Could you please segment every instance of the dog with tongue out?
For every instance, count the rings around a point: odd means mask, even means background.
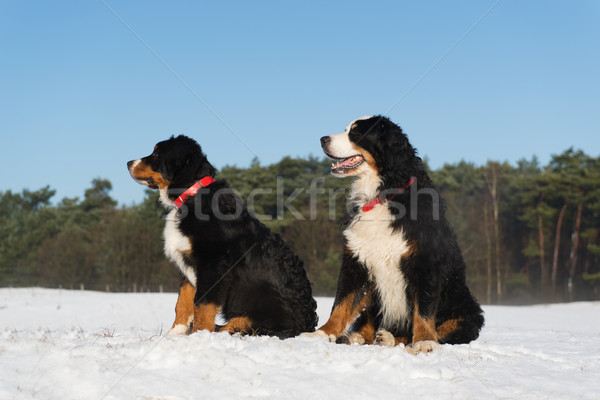
[[[432,351],[445,343],[452,344],[467,343],[477,338],[484,321],[482,310],[466,285],[466,267],[453,230],[446,219],[443,200],[427,173],[416,151],[400,127],[383,116],[362,117],[351,122],[341,134],[321,137],[321,145],[326,155],[333,160],[331,171],[333,175],[341,177],[354,176],[349,196],[355,212],[344,231],[345,247],[334,304],[329,320],[315,332],[305,335],[321,337],[341,343],[376,344],[388,346],[400,345],[413,353]]]

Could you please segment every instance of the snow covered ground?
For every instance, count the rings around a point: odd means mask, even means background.
[[[197,333],[189,336],[165,337],[173,318],[176,294],[114,294],[32,288],[22,289],[0,289],[0,399],[216,399],[268,398],[274,399],[600,399],[600,303],[578,303],[559,305],[524,307],[485,306],[486,325],[479,339],[469,345],[449,346],[430,354],[411,355],[402,348],[338,345],[311,338],[280,339],[264,337],[232,337],[227,334]],[[333,299],[319,298],[320,323],[326,322]]]

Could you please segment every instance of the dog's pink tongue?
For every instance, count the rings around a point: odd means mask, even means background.
[[[335,164],[334,166],[335,168],[339,168],[353,166],[360,158],[360,156],[354,156]]]

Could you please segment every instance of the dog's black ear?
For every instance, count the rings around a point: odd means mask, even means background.
[[[163,161],[163,164],[161,169],[161,173],[165,179],[169,182],[173,182],[177,176],[178,172],[182,170],[182,169],[185,164],[185,160],[178,158],[170,158]]]
[[[191,184],[198,180],[208,176],[214,177],[216,174],[216,170],[208,161],[200,147],[199,147],[185,153],[176,163],[171,165],[170,173],[172,177],[170,181],[174,182],[176,179],[178,184]]]
[[[200,164],[199,173],[199,178],[202,178],[206,176],[210,176],[214,178],[216,174],[216,169],[207,161],[205,157],[204,158],[204,162]]]
[[[189,155],[186,161],[188,167],[186,169],[190,171],[193,171],[195,179],[200,179],[209,176],[213,177],[216,175],[216,171],[214,167],[208,161],[206,157],[200,149],[197,154]]]
[[[186,166],[185,170],[193,174],[193,178],[197,180],[209,176],[213,177],[217,174],[215,168],[211,165],[206,156],[203,152],[201,147],[199,145],[193,149],[194,150],[186,154]]]
[[[408,184],[412,176],[417,176],[418,171],[421,166],[420,158],[416,156],[416,151],[409,141],[407,137],[399,126],[386,119],[382,122],[380,139],[378,143],[378,148],[379,158],[383,164],[381,170],[382,179],[387,187],[403,187]]]

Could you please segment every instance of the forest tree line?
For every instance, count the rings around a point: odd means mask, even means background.
[[[571,149],[552,157],[548,165],[540,166],[536,159],[519,161],[516,165],[491,161],[481,167],[465,161],[428,171],[446,202],[446,213],[457,234],[467,266],[469,285],[480,301],[487,304],[520,304],[538,302],[600,299],[600,159]],[[120,207],[110,195],[112,185],[107,179],[94,179],[82,198],[66,198],[53,203],[54,190],[49,187],[18,193],[0,191],[0,286],[36,286],[118,291],[176,291],[178,283],[177,269],[167,261],[163,253],[162,231],[164,210],[158,203],[158,193],[149,190],[141,204]],[[226,166],[219,171],[219,178],[226,178],[240,196],[269,227],[280,234],[303,260],[315,295],[334,295],[342,252],[341,220],[346,211],[345,197],[352,178],[340,179],[329,175],[330,161],[318,158],[296,158],[285,157],[279,163],[263,166],[256,160],[248,167]]]

